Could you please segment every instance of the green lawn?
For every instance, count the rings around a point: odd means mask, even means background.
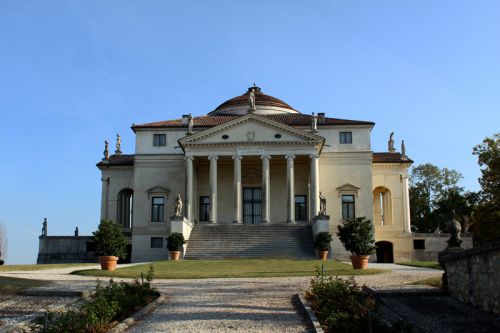
[[[98,265],[98,263],[78,263],[76,264],[44,264],[22,265],[4,265],[0,266],[0,272],[19,271],[31,271],[51,269],[59,268],[63,268],[78,267],[85,266]]]
[[[10,295],[15,294],[20,291],[27,289],[41,286],[50,283],[45,281],[24,279],[7,277],[0,277],[0,295],[6,295],[6,294]]]
[[[357,275],[374,274],[390,272],[390,270],[373,269],[359,270],[353,270],[350,264],[346,264],[334,261],[277,259],[229,259],[227,260],[193,260],[171,261],[162,261],[154,262],[155,278],[175,279],[192,278],[219,278],[242,277],[270,277],[293,276],[315,276],[317,269],[321,267],[321,263],[325,265],[325,275]],[[92,276],[125,277],[133,278],[139,276],[141,272],[147,273],[150,264],[145,264],[118,269],[114,272],[98,270],[86,270],[74,272],[73,274]]]
[[[436,269],[442,270],[437,261],[413,261],[409,262],[400,262],[396,264],[401,265],[418,267],[422,267]]]

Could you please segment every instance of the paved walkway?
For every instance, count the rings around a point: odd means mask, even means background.
[[[159,307],[143,320],[128,330],[132,332],[304,332],[305,326],[301,318],[296,312],[291,302],[292,295],[307,290],[311,277],[279,277],[277,278],[246,278],[179,280],[155,280],[154,285],[168,296],[167,302]],[[441,275],[441,271],[429,269],[386,264],[370,264],[371,267],[391,269],[393,273],[362,276],[355,277],[359,283],[375,287],[405,284],[417,280]],[[56,283],[51,287],[61,289],[90,288],[94,286],[96,278],[72,275],[68,275],[68,269],[62,270],[54,269],[45,271],[25,272],[5,272],[0,275],[50,280]],[[83,266],[76,269],[85,269]]]

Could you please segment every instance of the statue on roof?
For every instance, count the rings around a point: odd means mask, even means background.
[[[255,88],[250,88],[248,97],[249,101],[249,111],[252,112],[256,110],[255,101]]]
[[[391,132],[390,135],[388,143],[388,151],[391,153],[395,153],[396,151],[395,146],[394,148],[394,143],[395,143],[393,139],[394,133],[395,132]]]
[[[402,140],[401,147],[401,159],[405,160],[407,159],[406,152],[405,144],[404,140]]]
[[[193,118],[190,112],[188,115],[188,131],[187,133],[188,135],[193,134],[193,127],[194,123],[193,122]]]
[[[107,140],[105,140],[105,149],[103,153],[104,157],[103,160],[109,160],[109,144]]]
[[[121,150],[121,138],[119,134],[117,134],[116,143],[116,147],[115,154],[117,154],[117,155],[122,153]]]
[[[312,114],[311,121],[311,131],[312,133],[316,133],[318,132],[317,127],[318,120],[318,116],[313,112]]]

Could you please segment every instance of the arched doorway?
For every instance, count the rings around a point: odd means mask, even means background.
[[[132,228],[132,221],[133,211],[132,213],[133,205],[133,189],[127,188],[122,190],[118,193],[117,208],[117,221],[123,228],[130,229]]]
[[[386,188],[382,186],[374,188],[373,194],[374,216],[374,224],[378,226],[386,226],[392,224],[392,203],[391,192]]]
[[[391,242],[385,241],[380,241],[375,243],[376,247],[376,251],[377,263],[392,263],[394,262],[393,255],[393,245]]]

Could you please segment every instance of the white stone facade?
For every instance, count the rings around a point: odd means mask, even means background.
[[[335,235],[344,213],[353,208],[354,217],[365,216],[375,223],[376,240],[389,242],[393,246],[392,253],[394,261],[409,260],[413,257],[413,240],[410,229],[408,187],[408,170],[412,161],[397,153],[373,153],[369,139],[374,124],[369,122],[341,120],[320,115],[316,129],[311,116],[302,114],[282,102],[285,106],[269,103],[258,90],[255,112],[243,112],[248,108],[240,105],[231,105],[204,116],[194,118],[194,134],[187,135],[188,125],[184,119],[132,126],[136,136],[134,155],[114,155],[98,164],[102,172],[102,194],[101,217],[120,221],[131,234],[132,250],[132,261],[167,259],[164,239],[170,233],[175,197],[180,193],[184,200],[184,215],[195,227],[197,223],[310,223],[319,214],[319,192],[326,196],[330,232]],[[332,243],[333,258],[345,259],[348,255],[336,237]],[[341,143],[341,133],[350,133],[352,143]],[[165,145],[155,145],[155,135],[165,135]],[[354,199],[353,206],[342,202],[344,195]],[[154,206],[153,198],[163,198],[163,206]],[[159,247],[152,238],[163,238],[163,246]],[[203,200],[209,203],[208,211],[203,209]],[[248,207],[259,211],[249,214]],[[133,193],[130,198],[123,193]],[[296,201],[304,200],[303,206]],[[158,207],[164,211],[158,213]]]

